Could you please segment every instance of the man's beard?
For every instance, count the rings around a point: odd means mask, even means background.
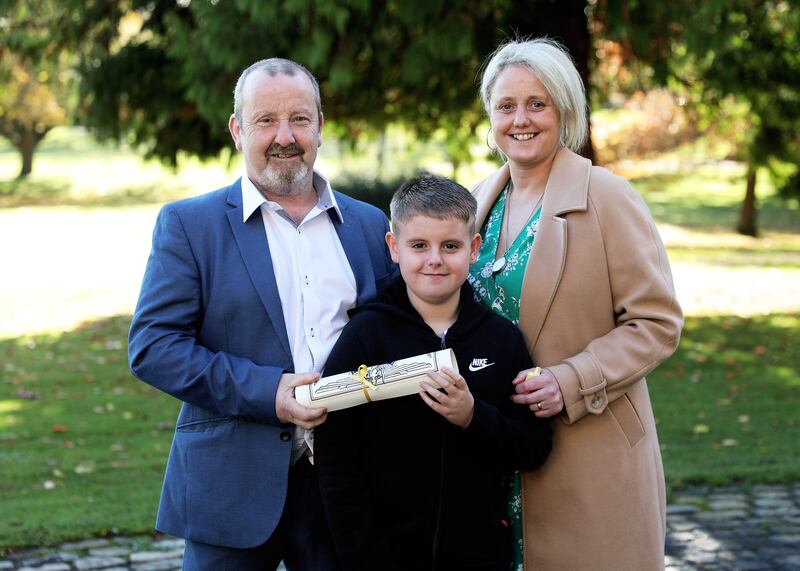
[[[285,165],[281,168],[269,165],[269,155],[277,153],[296,153],[301,157],[304,151],[295,144],[285,147],[273,143],[266,152],[268,161],[266,168],[259,174],[257,183],[268,192],[274,195],[284,197],[291,197],[301,195],[308,187],[308,179],[310,172],[308,165],[301,160],[295,165]]]

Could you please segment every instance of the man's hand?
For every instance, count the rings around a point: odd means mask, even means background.
[[[467,428],[473,418],[474,410],[474,399],[466,383],[465,379],[449,367],[443,367],[441,373],[429,372],[428,376],[439,384],[444,391],[442,392],[432,385],[426,382],[420,382],[420,396],[431,408],[451,423],[463,429]]]
[[[327,411],[324,407],[308,408],[298,403],[295,398],[294,393],[295,387],[316,382],[321,376],[317,373],[311,373],[297,374],[283,373],[280,378],[276,396],[276,414],[279,420],[285,423],[291,423],[305,429],[311,429],[323,423],[327,417]]]

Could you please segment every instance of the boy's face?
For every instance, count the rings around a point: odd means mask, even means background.
[[[457,296],[462,285],[467,278],[469,265],[476,261],[481,242],[480,234],[471,234],[468,223],[454,218],[439,219],[420,215],[415,215],[401,224],[394,224],[395,232],[387,232],[386,239],[393,260],[398,264],[411,296],[415,296],[428,304],[437,305],[443,304]]]

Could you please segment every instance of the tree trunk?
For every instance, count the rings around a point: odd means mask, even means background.
[[[15,145],[20,153],[22,161],[21,169],[19,174],[19,178],[24,178],[31,174],[33,162],[33,156],[40,139],[28,133],[24,133],[17,144]]]
[[[574,61],[586,89],[587,103],[590,96],[590,66],[594,53],[587,15],[585,11],[587,5],[585,0],[549,0],[537,4],[538,9],[531,9],[530,0],[514,0],[510,13],[517,14],[514,23],[514,30],[518,35],[539,37],[544,35],[562,42],[568,50]],[[580,154],[594,161],[594,151],[591,139],[591,130],[589,130],[589,137],[583,148],[579,150]],[[554,17],[543,17],[543,13],[547,12],[547,4]],[[587,120],[591,118],[591,112],[587,107]]]
[[[759,234],[757,232],[756,219],[757,215],[755,190],[756,180],[756,168],[753,164],[748,164],[746,191],[744,199],[741,206],[739,221],[736,229],[741,234],[755,237]]]

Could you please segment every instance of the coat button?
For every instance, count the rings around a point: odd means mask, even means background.
[[[591,402],[593,408],[597,409],[601,408],[603,404],[603,400],[600,396],[596,395]]]
[[[280,433],[280,437],[281,441],[286,442],[288,442],[291,438],[291,433],[287,431],[284,431]]]

